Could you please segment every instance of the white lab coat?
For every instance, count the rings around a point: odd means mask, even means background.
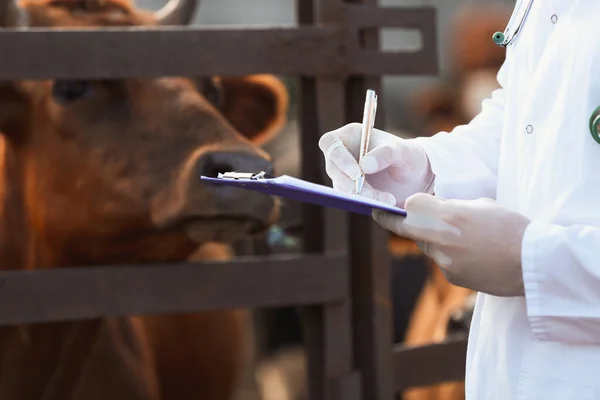
[[[514,44],[508,47],[506,60],[498,75],[499,89],[483,103],[481,113],[468,124],[430,138],[417,139],[425,148],[436,176],[435,193],[444,198],[471,199],[490,197],[533,220],[523,236],[522,264],[526,297],[503,298],[479,293],[472,323],[467,354],[466,391],[468,400],[583,400],[600,399],[600,146],[591,136],[588,125],[590,116],[600,103],[600,0],[535,0],[522,30]]]

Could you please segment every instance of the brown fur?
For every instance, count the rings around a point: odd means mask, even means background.
[[[267,227],[277,219],[278,203],[269,197],[239,191],[223,190],[199,182],[199,173],[214,152],[229,152],[213,168],[261,168],[267,166],[268,156],[256,146],[275,136],[285,121],[287,93],[283,84],[272,76],[220,77],[222,103],[212,104],[197,91],[196,81],[186,78],[134,79],[90,82],[87,96],[62,104],[52,92],[58,83],[50,81],[0,82],[0,130],[4,134],[1,146],[0,251],[5,269],[32,269],[109,264],[179,261],[192,257],[200,260],[231,258],[229,247],[220,243]],[[0,398],[26,400],[182,400],[189,399],[227,400],[231,395],[244,358],[246,313],[238,309],[194,314],[121,318],[0,328]],[[86,26],[153,25],[152,14],[141,12],[124,0],[23,0],[20,6],[28,12],[30,26]]]

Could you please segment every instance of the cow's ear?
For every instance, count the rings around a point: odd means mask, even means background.
[[[29,103],[25,88],[17,84],[0,82],[0,132],[8,139],[16,143],[24,139],[25,132],[27,127],[29,115],[28,116]]]
[[[274,76],[261,74],[242,77],[221,77],[219,80],[222,92],[221,111],[228,121],[243,135],[257,145],[261,145],[276,136],[287,121],[287,116],[289,100],[289,95],[286,87],[283,82]]]

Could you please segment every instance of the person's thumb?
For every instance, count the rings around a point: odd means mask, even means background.
[[[418,193],[409,197],[405,203],[404,208],[407,212],[407,216],[403,222],[403,226],[420,229],[424,229],[436,232],[445,232],[460,235],[460,230],[456,227],[450,224],[443,219],[443,215],[447,214],[450,203],[443,199],[435,196],[424,193]]]
[[[365,155],[360,162],[360,167],[365,174],[373,174],[381,171],[393,165],[403,161],[402,147],[394,143],[385,143],[376,147]]]
[[[432,215],[437,215],[441,208],[445,206],[446,200],[436,196],[425,193],[419,192],[408,197],[405,202],[404,208],[407,212],[412,213]]]

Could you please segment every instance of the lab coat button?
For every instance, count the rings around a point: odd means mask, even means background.
[[[557,15],[555,14],[551,16],[551,22],[554,24],[556,24],[558,19]]]
[[[533,126],[531,125],[527,125],[526,130],[527,133],[531,134],[533,131]]]

